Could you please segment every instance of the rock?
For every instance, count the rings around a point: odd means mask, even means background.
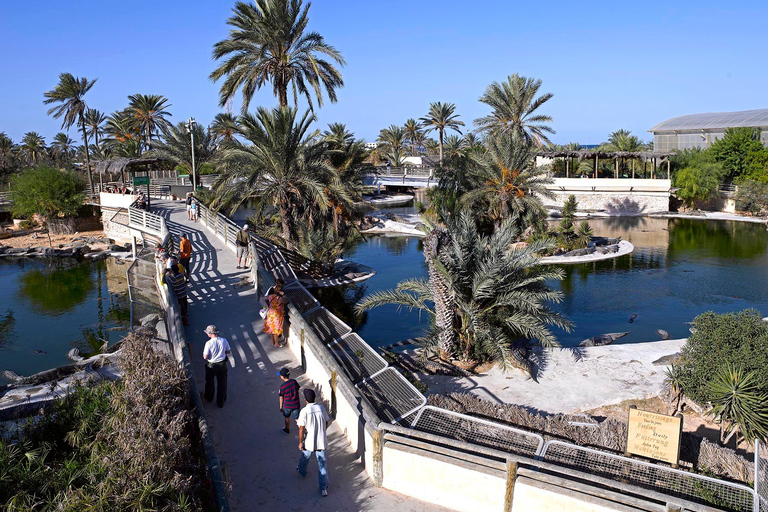
[[[670,339],[671,336],[670,335],[667,331],[660,329],[659,329],[655,332],[661,336],[662,340],[666,340]]]
[[[666,366],[675,363],[679,360],[681,353],[676,353],[664,356],[652,362],[653,365],[660,366]]]
[[[611,333],[594,336],[584,340],[579,344],[579,347],[590,347],[603,346],[608,345],[619,339],[628,335],[631,331],[620,333]]]
[[[157,323],[161,318],[161,316],[160,315],[155,313],[151,313],[140,319],[139,323],[143,326],[147,326],[151,324]]]

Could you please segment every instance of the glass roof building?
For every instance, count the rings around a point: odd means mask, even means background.
[[[660,123],[649,130],[654,136],[654,151],[670,151],[694,148],[707,148],[718,139],[723,137],[726,128],[739,127],[761,128],[761,141],[768,146],[768,108],[735,112],[724,112],[695,114],[676,117]]]

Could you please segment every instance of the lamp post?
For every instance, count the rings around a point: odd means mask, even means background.
[[[193,194],[196,190],[196,181],[195,160],[194,137],[194,129],[196,122],[194,118],[190,117],[187,121],[187,127],[191,137],[191,144],[192,166],[192,174]]]

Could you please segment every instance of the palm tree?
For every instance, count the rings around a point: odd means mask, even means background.
[[[355,141],[354,134],[348,130],[345,124],[341,123],[332,123],[328,125],[328,130],[323,132],[323,139],[334,149],[342,148]]]
[[[380,133],[377,139],[377,142],[384,144],[397,151],[400,151],[404,145],[405,133],[402,127],[393,124],[387,128],[380,130]]]
[[[220,106],[224,106],[240,88],[243,96],[242,113],[246,113],[255,92],[267,82],[271,82],[274,95],[278,97],[280,108],[288,107],[288,87],[292,88],[295,105],[300,93],[305,98],[313,111],[312,92],[316,95],[318,106],[323,106],[323,87],[332,103],[337,101],[336,90],[344,85],[340,72],[335,68],[333,62],[343,67],[346,63],[340,53],[317,32],[305,33],[308,21],[309,4],[303,7],[302,0],[255,0],[254,4],[237,2],[227,23],[232,27],[228,38],[216,43],[213,50],[213,58],[217,60],[227,57],[209,76],[215,82],[226,76],[220,90]],[[323,56],[331,58],[326,61]]]
[[[162,159],[182,168],[187,173],[191,173],[192,167],[192,151],[191,138],[185,121],[167,128],[161,140],[157,141],[152,149],[148,154],[153,157]],[[203,163],[215,162],[217,154],[217,139],[211,128],[205,129],[199,124],[194,125],[194,152],[197,171]]]
[[[12,139],[7,136],[5,132],[0,132],[0,171],[5,173],[15,169],[17,160],[16,156],[17,148]]]
[[[94,139],[94,145],[98,148],[100,148],[99,140],[99,136],[103,134],[104,130],[103,126],[107,119],[105,115],[100,111],[96,109],[88,108],[85,114],[85,120],[88,136],[93,137]]]
[[[71,155],[75,152],[75,143],[66,133],[60,132],[55,136],[50,148],[53,156],[58,159],[65,159],[68,165],[70,164]]]
[[[144,146],[147,150],[151,149],[151,144],[153,135],[164,130],[170,125],[166,118],[172,115],[166,109],[171,106],[167,104],[168,99],[161,95],[153,95],[135,94],[128,97],[129,101],[129,105],[126,111],[131,116],[132,122],[136,129],[142,136]]]
[[[463,122],[458,120],[458,116],[455,112],[456,108],[454,104],[450,103],[435,102],[430,104],[430,108],[428,114],[420,119],[428,132],[437,130],[439,135],[438,139],[439,145],[439,160],[441,168],[443,164],[443,146],[444,134],[446,130],[451,129],[456,131],[461,134],[459,127],[464,126]]]
[[[213,185],[217,196],[213,203],[214,207],[227,206],[233,212],[247,200],[253,200],[258,213],[263,214],[267,207],[274,207],[277,211],[281,228],[281,237],[289,250],[294,246],[293,218],[303,216],[307,218],[316,213],[325,214],[329,206],[327,188],[335,188],[334,193],[340,196],[344,195],[339,186],[328,176],[334,176],[334,169],[326,156],[324,144],[317,139],[317,132],[310,132],[310,125],[316,118],[308,110],[299,118],[295,109],[286,107],[269,110],[259,106],[255,115],[245,114],[239,118],[241,133],[250,144],[238,144],[223,149],[223,172]]]
[[[86,130],[85,115],[87,106],[84,100],[85,94],[91,89],[98,79],[90,81],[86,78],[76,78],[70,73],[62,73],[59,77],[59,82],[53,90],[44,93],[44,104],[58,103],[60,104],[48,110],[48,114],[57,119],[63,116],[62,128],[67,130],[77,123],[81,126],[85,153],[85,161],[91,193],[95,193],[89,159],[88,138]]]
[[[435,227],[425,241],[425,259],[434,263],[434,271],[429,271],[429,280],[410,279],[399,283],[395,290],[375,292],[357,304],[356,309],[360,313],[386,303],[427,312],[433,325],[425,340],[426,349],[438,348],[443,357],[460,354],[465,361],[493,361],[506,370],[516,367],[531,373],[530,364],[525,356],[527,348],[532,342],[549,348],[557,345],[557,340],[549,328],[553,325],[569,331],[571,325],[569,321],[549,308],[546,303],[560,301],[563,293],[549,289],[546,281],[563,279],[562,269],[538,264],[538,254],[552,247],[551,241],[535,242],[522,249],[508,250],[519,233],[511,221],[506,221],[491,236],[484,236],[478,230],[471,213],[465,211],[448,221],[445,227]]]
[[[465,205],[474,207],[481,212],[487,212],[497,227],[510,218],[515,218],[519,229],[533,224],[538,217],[546,214],[539,197],[552,198],[553,194],[545,186],[553,181],[547,177],[546,171],[534,165],[535,151],[532,147],[521,140],[516,133],[508,131],[495,133],[487,142],[487,151],[483,165],[470,178],[476,185],[461,198]]]
[[[47,150],[44,138],[36,132],[26,132],[23,137],[20,146],[20,150],[25,160],[28,165],[34,165],[44,161],[47,155]]]
[[[633,152],[642,151],[646,145],[636,136],[631,134],[629,130],[620,129],[609,134],[608,142],[602,146],[606,151],[621,152]]]
[[[473,121],[479,130],[486,132],[513,131],[525,141],[540,146],[551,143],[545,133],[554,134],[554,130],[546,124],[552,122],[551,116],[536,113],[536,110],[553,97],[551,93],[536,96],[541,85],[541,80],[520,76],[516,73],[507,77],[507,81],[502,83],[494,82],[488,86],[485,92],[479,101],[490,106],[492,110],[491,114]]]
[[[421,130],[421,126],[415,119],[411,118],[404,123],[403,129],[405,137],[409,142],[411,147],[410,156],[416,156],[417,153],[416,148],[421,135],[423,135]]]
[[[107,137],[103,142],[105,147],[106,153],[115,157],[138,157],[141,153],[141,135],[136,127],[131,114],[124,110],[113,112],[107,119],[105,129],[105,133]]]
[[[229,143],[233,142],[238,131],[237,121],[234,115],[230,113],[220,113],[215,116],[210,128],[217,140],[223,143]]]

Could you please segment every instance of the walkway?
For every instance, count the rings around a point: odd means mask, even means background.
[[[177,242],[179,233],[187,232],[193,245],[192,276],[189,311],[191,324],[185,331],[191,345],[193,365],[199,389],[204,388],[204,366],[201,353],[207,337],[203,332],[206,325],[215,324],[230,343],[233,352],[228,376],[229,392],[225,407],[220,409],[213,403],[205,404],[218,455],[225,468],[225,474],[231,485],[230,502],[233,510],[240,512],[263,510],[301,511],[312,510],[345,511],[438,511],[443,509],[384,489],[376,488],[368,477],[349,443],[333,422],[329,429],[329,497],[321,498],[318,491],[316,461],[311,460],[308,479],[302,480],[295,470],[298,458],[297,431],[294,423],[290,437],[282,433],[283,420],[278,408],[279,369],[287,367],[302,386],[309,385],[298,363],[287,348],[273,348],[268,336],[262,333],[262,321],[258,314],[259,304],[252,286],[247,281],[248,271],[236,270],[236,256],[201,225],[187,221],[183,202],[155,201],[152,210],[169,219],[169,227]]]

